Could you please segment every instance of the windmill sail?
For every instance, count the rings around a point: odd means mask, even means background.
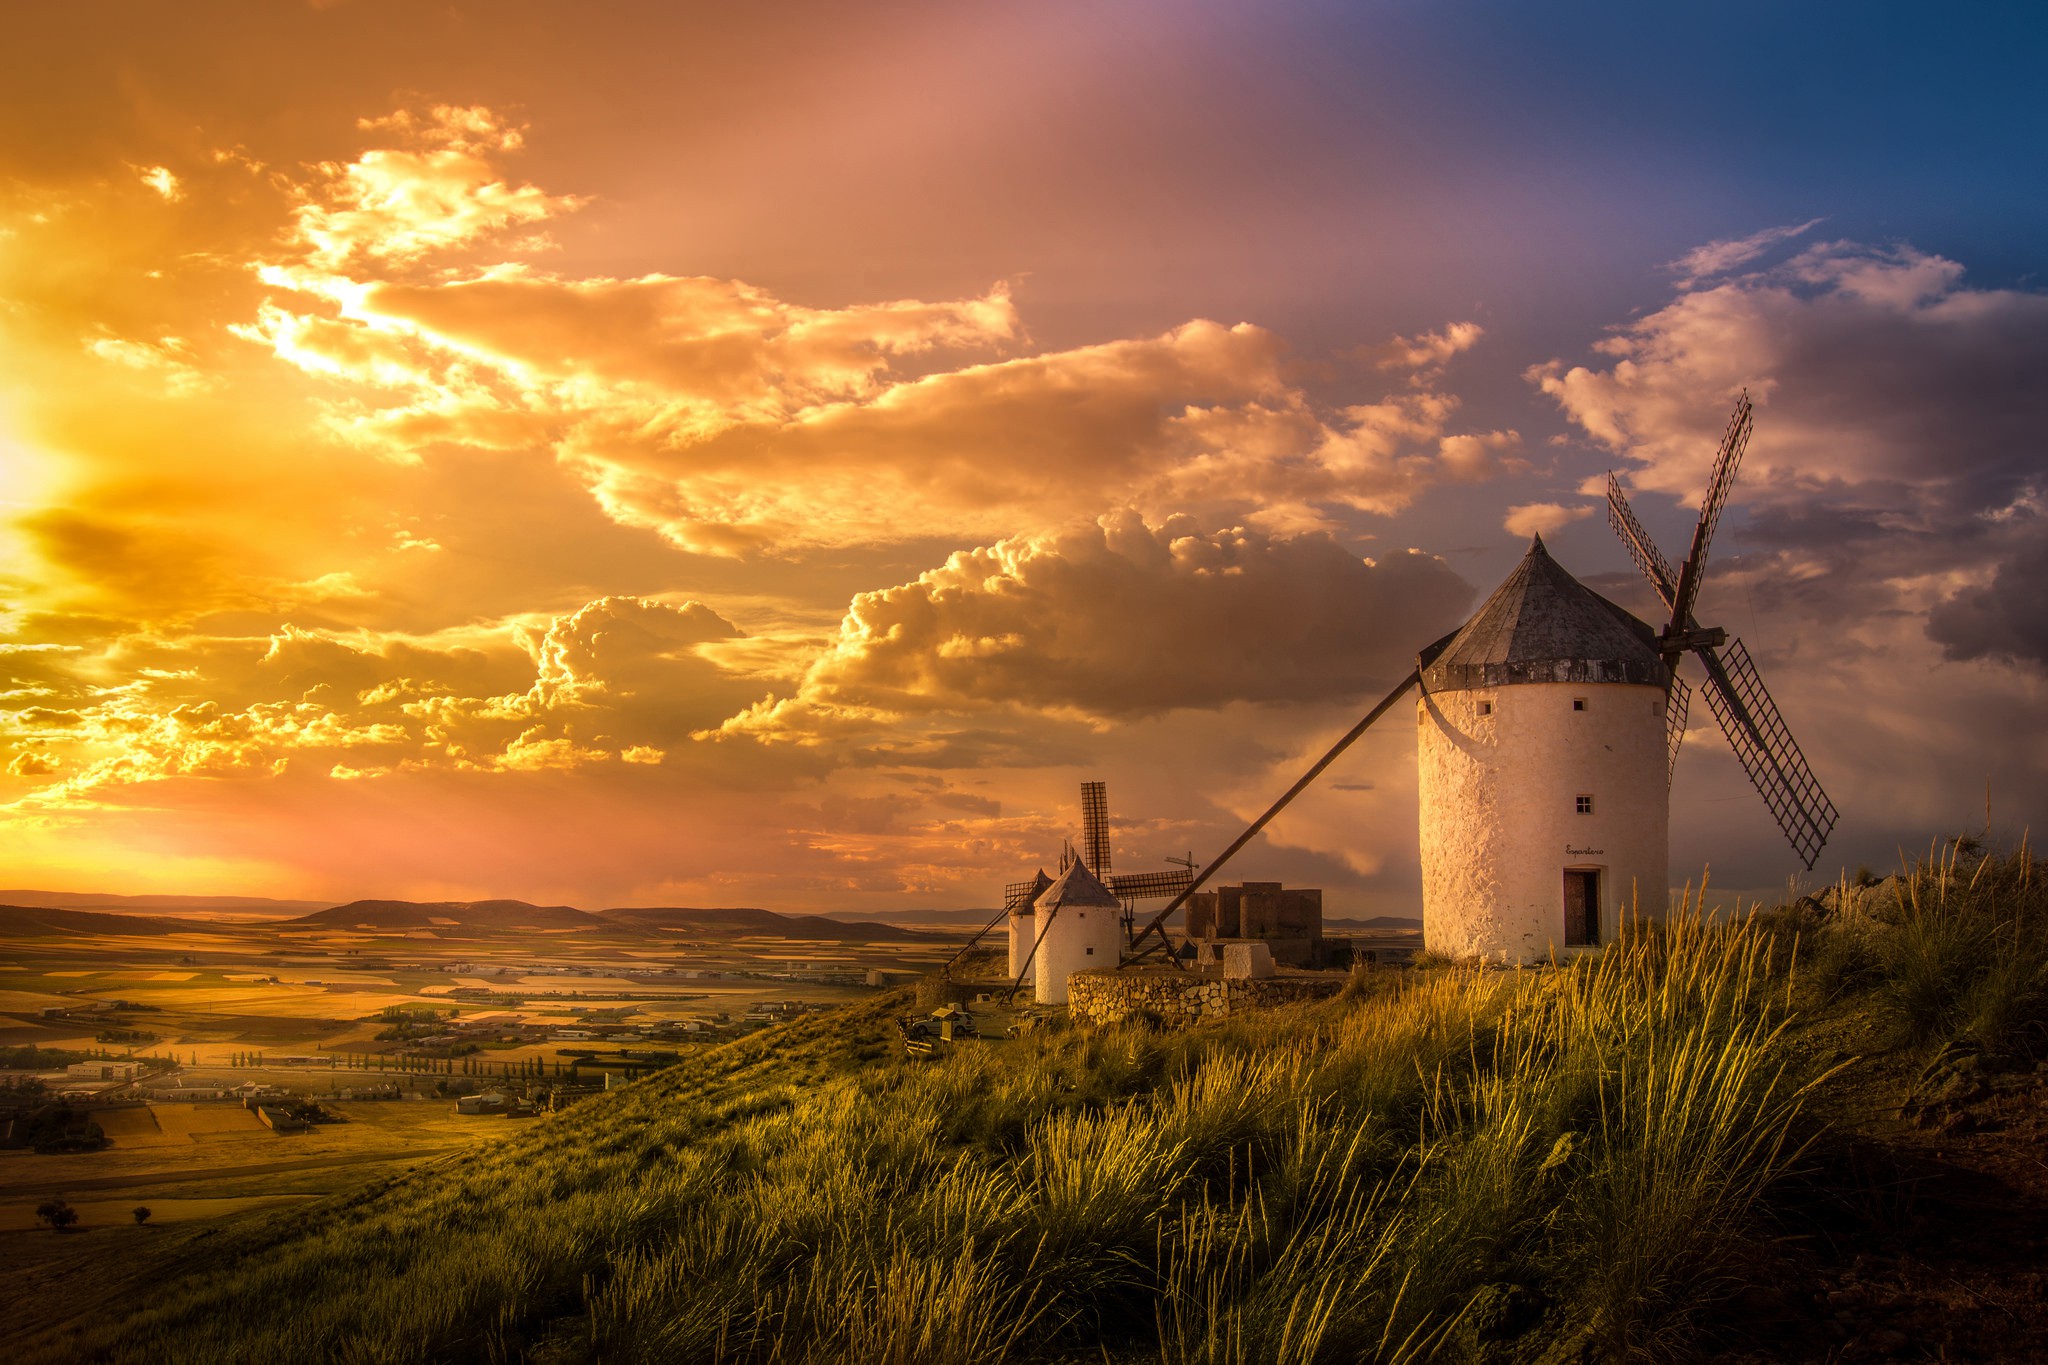
[[[1671,785],[1675,772],[1675,764],[1684,735],[1689,712],[1691,689],[1675,672],[1671,676],[1666,705],[1667,747],[1667,786]]]
[[[1676,673],[1677,660],[1690,649],[1705,665],[1707,702],[1749,777],[1796,853],[1811,871],[1839,815],[1813,774],[1744,647],[1719,629],[1701,630],[1693,618],[1709,548],[1752,431],[1753,408],[1746,392],[1740,396],[1721,443],[1686,560],[1676,573],[1650,538],[1610,471],[1606,488],[1608,520],[1672,616],[1661,637],[1660,651],[1672,671],[1666,705],[1668,752],[1667,782],[1672,777],[1689,710],[1690,691]]]
[[[1625,544],[1638,568],[1652,584],[1665,606],[1670,607],[1675,601],[1676,575],[1635,515],[1611,472],[1607,484],[1608,520]]]
[[[1810,871],[1838,818],[1838,811],[1819,784],[1740,640],[1732,638],[1718,655],[1705,650],[1697,651],[1708,671],[1707,700],[1742,765],[1793,848]]]
[[[1741,396],[1724,435],[1685,564],[1680,573],[1675,600],[1667,598],[1667,605],[1672,606],[1674,622],[1683,625],[1691,616],[1703,577],[1706,555],[1748,441],[1752,425],[1752,405],[1745,391]]]
[[[1111,857],[1105,782],[1099,781],[1083,781],[1081,788],[1084,824],[1082,860],[1098,879],[1109,875]]]

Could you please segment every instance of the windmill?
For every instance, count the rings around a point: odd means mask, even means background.
[[[1686,562],[1674,573],[1609,477],[1609,517],[1672,617],[1661,633],[1571,578],[1536,537],[1522,563],[1461,628],[1419,652],[1415,668],[1132,937],[1126,962],[1173,950],[1164,922],[1410,689],[1418,687],[1418,770],[1426,943],[1433,951],[1525,963],[1609,941],[1629,901],[1662,910],[1668,854],[1668,793],[1691,696],[1675,669],[1688,651],[1702,661],[1709,704],[1753,783],[1809,870],[1838,818],[1740,641],[1693,619],[1708,550],[1750,434],[1753,410],[1744,393],[1724,435]]]
[[[1671,704],[1667,711],[1668,737],[1667,783],[1673,770],[1685,725],[1691,691],[1676,670],[1686,652],[1694,654],[1703,666],[1708,704],[1748,776],[1807,869],[1812,870],[1839,814],[1818,782],[1743,644],[1720,628],[1700,628],[1693,614],[1704,575],[1707,553],[1750,436],[1753,406],[1745,391],[1739,399],[1720,446],[1684,565],[1675,574],[1636,516],[1611,471],[1605,486],[1609,521],[1671,615],[1657,645],[1671,674]]]

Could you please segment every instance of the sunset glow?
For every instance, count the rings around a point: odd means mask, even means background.
[[[1757,432],[1707,589],[1716,619],[1744,636],[1844,815],[1819,879],[1975,819],[2024,828],[2048,794],[2042,361],[2040,103],[1969,67],[2022,59],[1980,32],[1811,62],[1823,119],[1773,73],[1842,40],[1791,17],[1702,123],[1716,47],[1687,32],[1546,31],[1435,8],[1195,5],[717,9],[320,3],[296,7],[40,6],[10,19],[0,169],[0,848],[11,885],[55,890],[837,908],[986,906],[1078,830],[1077,781],[1108,780],[1120,870],[1216,850],[1476,604],[1540,532],[1575,575],[1647,615],[1649,598],[1605,524],[1599,490],[1612,467],[1661,537],[1684,535],[1734,393],[1756,397]],[[1243,872],[1326,887],[1331,914],[1412,913],[1418,886],[1413,732],[1375,732],[1249,854]],[[1775,889],[1798,867],[1701,713],[1672,792],[1672,874]]]

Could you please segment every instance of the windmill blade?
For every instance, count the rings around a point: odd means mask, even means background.
[[[1815,778],[1739,638],[1730,640],[1719,655],[1705,648],[1696,651],[1707,670],[1705,689],[1709,704],[1741,763],[1793,848],[1810,871],[1838,818],[1838,811]]]
[[[1082,860],[1098,878],[1109,876],[1111,855],[1105,781],[1083,781],[1081,788],[1084,823]]]
[[[1739,398],[1723,438],[1686,561],[1679,574],[1676,600],[1672,602],[1675,624],[1682,626],[1691,613],[1700,589],[1708,549],[1749,439],[1752,426],[1752,405],[1745,390]]]
[[[1121,900],[1164,898],[1174,896],[1187,887],[1193,876],[1192,869],[1178,869],[1174,871],[1114,874],[1104,879],[1109,891]]]
[[[1673,672],[1667,696],[1666,714],[1667,728],[1667,788],[1671,785],[1675,772],[1675,764],[1684,735],[1689,712],[1691,688]]]
[[[1623,541],[1639,569],[1649,580],[1666,607],[1671,607],[1675,601],[1677,577],[1634,513],[1614,476],[1610,471],[1606,490],[1609,522]]]

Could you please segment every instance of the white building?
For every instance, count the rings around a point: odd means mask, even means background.
[[[1013,981],[1024,972],[1035,937],[1035,902],[1053,883],[1041,867],[1036,872],[1030,889],[1008,908],[1008,974]]]
[[[1629,915],[1662,916],[1668,885],[1668,760],[1666,717],[1669,677],[1650,627],[1581,584],[1552,559],[1538,537],[1519,566],[1461,630],[1422,655],[1418,724],[1419,801],[1425,947],[1435,953],[1507,963],[1536,963],[1610,941]]]
[[[1034,901],[1034,946],[1030,949],[1036,1001],[1041,1004],[1064,1004],[1068,998],[1068,976],[1077,971],[1119,965],[1123,943],[1122,908],[1118,900],[1079,858]]]

